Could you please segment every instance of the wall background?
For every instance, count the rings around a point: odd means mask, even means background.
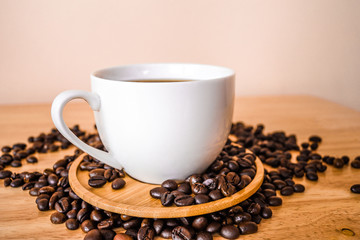
[[[90,89],[89,74],[95,70],[105,67],[124,64],[154,62],[192,62],[228,66],[237,72],[237,95],[308,94],[325,98],[342,104],[360,110],[360,0],[315,0],[309,1],[299,0],[287,1],[249,0],[245,1],[235,0],[220,1],[216,0],[133,0],[129,1],[113,0],[102,1],[98,0],[0,0],[0,104],[10,104],[44,102],[51,102],[58,92],[68,89]]]

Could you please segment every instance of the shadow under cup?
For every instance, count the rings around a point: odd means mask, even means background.
[[[203,172],[215,159],[222,149],[227,139],[231,127],[234,102],[234,91],[235,73],[230,69],[217,66],[195,64],[168,63],[164,64],[142,64],[114,67],[97,71],[91,75],[91,83],[92,91],[90,99],[86,99],[94,111],[97,128],[101,139],[108,153],[101,153],[80,145],[74,144],[90,155],[117,169],[123,167],[130,176],[138,180],[149,183],[159,184],[168,179],[183,180],[192,174]]]

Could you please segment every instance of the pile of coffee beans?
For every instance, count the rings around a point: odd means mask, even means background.
[[[232,239],[244,234],[250,234],[256,232],[261,221],[272,217],[271,206],[281,206],[282,198],[278,197],[278,192],[285,197],[306,190],[303,185],[294,183],[293,178],[301,178],[305,176],[309,180],[314,181],[318,180],[318,172],[326,171],[328,164],[340,168],[348,164],[351,160],[346,156],[337,157],[320,155],[315,151],[321,143],[321,138],[317,136],[311,136],[308,142],[298,145],[295,134],[287,136],[284,132],[264,133],[264,126],[260,124],[255,127],[247,126],[242,123],[235,123],[231,130],[231,134],[237,137],[236,143],[244,147],[237,147],[233,142],[229,140],[220,155],[204,174],[191,176],[183,183],[178,184],[170,179],[162,184],[162,190],[152,190],[151,196],[162,199],[162,204],[189,205],[188,201],[197,204],[229,196],[249,183],[256,170],[253,164],[255,154],[264,163],[277,170],[265,171],[264,181],[258,191],[248,199],[230,208],[201,216],[166,219],[156,219],[140,218],[109,212],[98,208],[87,203],[78,197],[71,189],[68,178],[68,171],[72,163],[82,152],[76,149],[73,155],[67,156],[55,162],[52,168],[46,169],[42,172],[25,172],[17,173],[4,169],[8,165],[18,167],[22,159],[27,159],[31,164],[38,161],[32,154],[36,152],[43,153],[71,146],[54,128],[48,135],[43,133],[36,137],[32,137],[28,139],[30,147],[23,143],[19,143],[12,146],[5,146],[1,149],[3,153],[0,159],[0,179],[4,179],[4,186],[18,187],[22,186],[22,190],[28,190],[31,196],[36,196],[36,205],[40,211],[55,210],[50,217],[50,221],[55,224],[60,224],[64,223],[67,229],[74,230],[79,228],[86,233],[85,240],[92,240],[152,239],[156,236],[177,239],[212,239],[215,233],[225,238]],[[121,181],[125,175],[123,171],[112,168],[87,155],[85,155],[81,164],[81,169],[89,171],[89,184],[95,187],[100,187],[111,181],[113,189],[118,189],[124,186],[125,182]],[[85,142],[97,148],[105,150],[98,135],[85,133],[76,126],[71,130]],[[353,168],[360,168],[360,156],[350,162]],[[360,185],[356,184],[351,187],[351,192],[360,193]],[[291,162],[293,152],[299,154],[296,158],[297,162]],[[244,148],[249,148],[254,154],[248,154],[244,152]],[[124,229],[125,233],[115,233],[120,231]],[[217,194],[210,194],[213,190]],[[175,202],[176,197],[181,197]]]
[[[256,172],[255,160],[256,156],[251,153],[246,153],[245,148],[240,147],[228,140],[223,150],[209,168],[202,174],[195,174],[190,176],[182,183],[178,184],[173,180],[170,179],[163,182],[160,187],[155,187],[150,191],[150,195],[154,198],[160,199],[163,206],[170,206],[174,204],[177,206],[187,206],[195,204],[200,204],[221,199],[221,198],[228,197],[247,186],[255,176]]]

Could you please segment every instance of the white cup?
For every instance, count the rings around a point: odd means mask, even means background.
[[[51,112],[53,122],[62,135],[80,149],[106,164],[119,169],[123,168],[132,177],[144,182],[159,184],[168,179],[182,180],[194,173],[201,173],[213,162],[222,149],[227,139],[231,127],[234,101],[234,71],[223,67],[197,64],[169,63],[159,64],[141,64],[113,67],[97,71],[91,75],[92,92],[77,90],[70,90],[60,93],[53,102]],[[97,129],[107,152],[96,149],[84,143],[69,130],[64,121],[62,114],[64,107],[71,99],[81,98],[88,102],[94,112]],[[169,82],[165,80],[192,80],[190,81]],[[151,82],[151,80],[163,80],[163,82]],[[138,82],[140,79],[148,82]]]

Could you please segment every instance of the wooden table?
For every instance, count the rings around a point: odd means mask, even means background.
[[[360,184],[360,170],[348,166],[341,170],[331,167],[324,173],[320,173],[318,182],[313,182],[303,179],[294,179],[306,186],[306,192],[283,198],[283,205],[279,207],[273,207],[273,218],[262,221],[256,234],[241,236],[241,239],[360,239],[360,195],[351,193],[350,186],[356,183]],[[265,124],[265,132],[280,130],[296,134],[300,143],[307,140],[310,135],[315,134],[322,136],[323,142],[319,148],[319,153],[337,156],[347,155],[352,159],[360,154],[360,112],[317,98],[309,96],[278,96],[274,97],[242,97],[237,99],[235,110],[234,121],[242,121],[248,124],[255,125],[261,123]],[[30,196],[27,191],[3,186],[3,180],[0,180],[0,239],[82,239],[84,235],[81,230],[71,231],[66,229],[64,225],[55,225],[50,222],[49,218],[52,211],[42,212],[37,210],[34,197]],[[28,136],[35,135],[41,132],[48,132],[53,126],[50,115],[50,104],[42,105],[26,105],[0,106],[0,146],[26,141]],[[68,105],[65,110],[65,119],[69,125],[79,123],[83,129],[93,131],[94,122],[91,110],[87,104],[82,102],[75,102]],[[53,162],[74,151],[70,150],[39,155],[39,164],[25,164],[17,172],[28,170],[42,170],[47,167],[52,167]],[[342,228],[349,228],[357,234],[352,237],[344,235],[341,231]]]

